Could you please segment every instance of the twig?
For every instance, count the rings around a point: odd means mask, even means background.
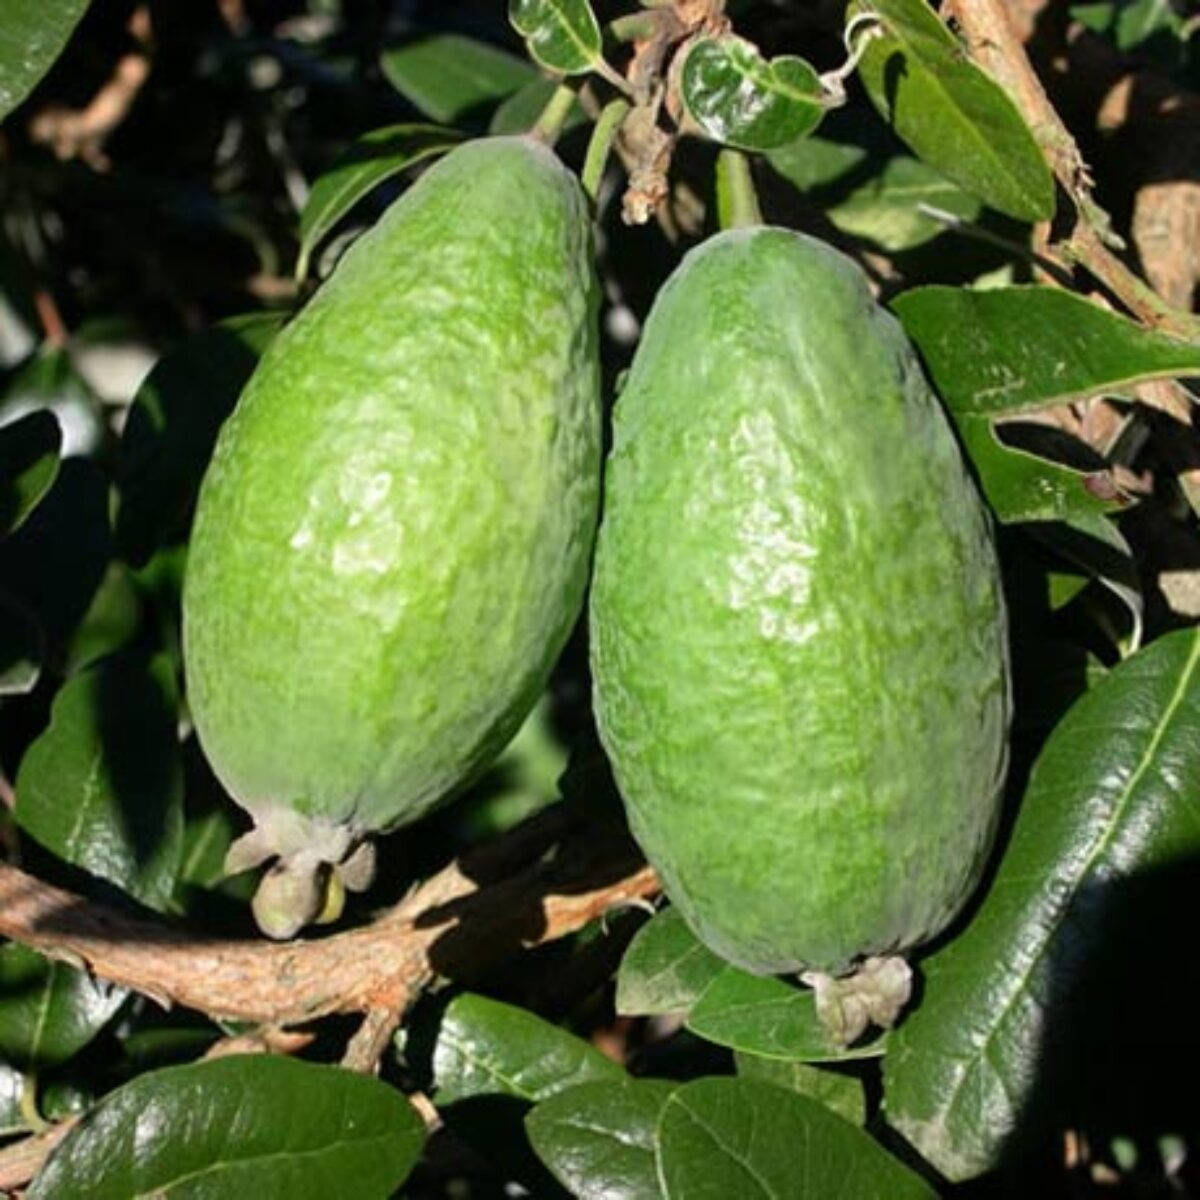
[[[1048,98],[1007,15],[1002,0],[946,0],[942,10],[959,25],[975,61],[1012,96],[1047,159],[1053,173],[1074,204],[1080,218],[1060,250],[1066,259],[1086,268],[1133,314],[1150,325],[1184,338],[1200,338],[1200,320],[1169,306],[1113,253],[1109,245],[1118,241],[1109,229],[1107,216],[1092,199],[1090,174],[1075,141]]]
[[[99,171],[107,170],[110,164],[103,150],[104,143],[127,116],[150,73],[149,55],[151,39],[149,8],[143,5],[133,10],[128,25],[129,32],[142,46],[141,50],[123,55],[118,61],[109,80],[99,89],[84,108],[76,110],[60,105],[51,105],[38,112],[30,122],[29,130],[32,141],[49,145],[59,159],[80,158]]]
[[[521,949],[566,936],[615,906],[655,894],[660,884],[627,841],[579,830],[558,805],[493,844],[448,866],[371,924],[320,940],[277,944],[201,937],[157,918],[131,915],[51,886],[7,864],[0,864],[0,934],[169,1005],[178,1004],[215,1016],[278,1025],[299,1023],[332,1013],[404,1013],[423,987],[437,977],[469,977]],[[562,839],[555,858],[547,862],[540,857]]]
[[[72,1116],[50,1127],[44,1131],[22,1139],[0,1150],[0,1193],[7,1194],[29,1182],[37,1173],[50,1154],[78,1122],[80,1116]]]

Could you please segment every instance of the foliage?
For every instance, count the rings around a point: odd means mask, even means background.
[[[29,1185],[28,1196],[320,1196],[843,1197],[1198,1194],[1196,969],[1186,933],[1200,875],[1200,554],[1193,381],[1200,371],[1192,210],[1200,160],[1200,25],[1193,5],[1133,0],[1071,5],[1002,46],[977,24],[1006,5],[855,0],[849,5],[521,0],[141,4],[134,0],[10,0],[0,25],[0,899],[0,1139],[0,1190]],[[917,347],[995,518],[1009,606],[1016,708],[1002,833],[983,885],[950,931],[912,956],[919,987],[901,1023],[842,1048],[827,1039],[808,988],[730,967],[697,940],[673,908],[632,912],[653,889],[630,844],[592,722],[582,625],[521,732],[479,780],[436,814],[380,844],[376,883],[305,947],[250,945],[249,879],[221,869],[242,819],[209,770],[191,728],[180,643],[180,594],[195,495],[218,431],[271,338],[328,277],[342,251],[433,159],[469,138],[538,127],[594,196],[606,400],[615,396],[654,295],[686,249],[748,214],[824,238],[860,262]],[[369,994],[328,997],[301,964],[338,961],[382,910],[398,904],[407,957],[355,962]],[[278,1021],[254,1001],[178,1004],[182,961],[200,998],[228,952],[275,972]],[[1032,120],[1031,60],[1067,126]]]

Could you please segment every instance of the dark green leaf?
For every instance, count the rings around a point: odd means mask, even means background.
[[[118,650],[130,642],[139,630],[142,610],[142,602],[131,573],[124,564],[112,562],[81,621],[69,640],[66,649],[66,669],[71,672],[81,669]]]
[[[119,1008],[127,994],[123,989],[95,979],[82,971],[47,958],[23,946],[11,943],[0,947],[0,1058],[24,1070],[52,1067],[67,1061],[92,1040]]]
[[[870,39],[859,64],[859,74],[875,107],[919,158],[997,210],[1024,221],[1047,220],[1054,212],[1054,183],[1044,157],[1012,101],[995,82],[970,61],[962,47],[923,0],[855,0],[847,10],[847,21],[868,12],[876,15],[883,33]]]
[[[373,1078],[336,1068],[262,1054],[223,1058],[144,1074],[107,1096],[60,1144],[27,1193],[29,1200],[128,1200],[132,1196],[186,1198],[253,1197],[257,1200],[322,1200],[344,1196],[362,1200],[388,1200],[416,1162],[424,1140],[424,1126],[402,1093]]]
[[[875,1196],[889,1200],[934,1200],[936,1194],[923,1180],[885,1152],[868,1135],[808,1097],[765,1083],[735,1078],[705,1078],[681,1086],[665,1101],[658,1127],[658,1172],[664,1200],[744,1200],[819,1197],[823,1200],[862,1200]]]
[[[139,389],[127,417],[120,448],[117,479],[121,499],[116,524],[117,544],[123,556],[135,564],[144,563],[159,546],[186,536],[195,497],[222,422],[230,414],[259,357],[284,320],[280,313],[256,313],[230,318],[176,346],[157,363]]]
[[[106,435],[102,414],[96,397],[66,350],[47,344],[22,364],[8,380],[0,399],[0,422],[6,423],[29,412],[46,409],[56,416],[61,432],[61,452],[64,456],[92,454],[100,448]]]
[[[58,421],[49,409],[36,409],[0,428],[0,538],[19,527],[52,485],[58,473],[62,438]]]
[[[980,290],[938,286],[915,288],[897,297],[892,306],[923,357],[939,393],[953,412],[983,415],[1012,414],[1100,392],[1120,391],[1145,380],[1200,373],[1200,344],[1178,341],[1104,310],[1084,298],[1051,286],[1022,286]]]
[[[65,46],[88,5],[88,0],[4,0],[3,18],[0,22],[0,121],[20,103],[48,70]]]
[[[1200,1048],[1186,1032],[1193,1020],[1197,970],[1191,955],[1176,955],[1179,905],[1191,902],[1200,837],[1200,631],[1188,630],[1167,635],[1126,661],[1077,701],[1048,740],[1033,770],[1010,841],[985,900],[966,930],[923,964],[924,992],[920,1005],[892,1036],[884,1067],[887,1118],[945,1175],[959,1181],[995,1166],[1013,1136],[1034,1117],[1033,1104],[1066,1092],[1077,1116],[1092,1089],[1115,1114],[1117,1105],[1148,1109],[1161,1102],[1170,1073],[1189,1091]],[[1126,1092],[1117,1073],[1123,1039],[1153,1078]],[[1091,1045],[1078,1033],[1102,1015],[1099,1038]],[[1047,1072],[1054,1057],[1072,1065],[1064,1076]],[[1179,886],[1163,890],[1177,872]]]
[[[0,1062],[0,1138],[24,1131],[29,1126],[21,1108],[21,1099],[25,1082],[22,1073]]]
[[[766,62],[752,43],[731,35],[697,40],[686,53],[680,77],[681,96],[690,116],[711,139],[748,150],[769,150],[786,145],[816,129],[824,114],[825,105],[819,76],[807,61],[787,54]]]
[[[401,124],[374,130],[360,137],[314,184],[300,217],[300,244],[295,274],[298,279],[305,278],[312,250],[355,205],[377,186],[412,165],[449,149],[462,136],[454,130],[431,125]]]
[[[54,485],[19,530],[0,543],[0,580],[11,597],[41,629],[48,653],[57,661],[65,643],[85,613],[104,574],[112,550],[108,516],[109,488],[104,474],[94,462],[80,458],[64,458]]]
[[[625,1074],[621,1067],[581,1039],[526,1010],[468,992],[454,999],[443,1014],[434,1051],[433,1066],[438,1104],[450,1104],[469,1097],[496,1094],[507,1095],[538,1102],[572,1085],[595,1080],[624,1080]]]
[[[728,965],[709,984],[687,1016],[687,1027],[699,1036],[730,1048],[766,1057],[821,1062],[878,1056],[884,1052],[885,1035],[844,1049],[831,1042],[816,1013],[814,994],[810,989],[793,986],[778,978],[756,976]]]
[[[865,1122],[866,1104],[862,1082],[854,1075],[801,1062],[767,1058],[738,1051],[735,1056],[738,1076],[770,1083],[800,1093],[820,1102],[843,1118],[860,1126]]]
[[[536,71],[531,65],[500,49],[459,35],[445,34],[426,37],[386,51],[380,56],[383,74],[405,98],[431,120],[443,124],[452,124],[476,118],[479,109],[489,108],[536,77]]]
[[[566,1188],[580,1200],[660,1200],[655,1158],[655,1132],[663,1104],[679,1084],[662,1080],[584,1083],[570,1088],[537,1105],[525,1118],[527,1133],[537,1154]]]
[[[588,0],[509,0],[508,10],[510,23],[524,38],[531,56],[547,69],[564,74],[577,74],[591,70],[601,56],[601,32]]]
[[[558,86],[553,79],[538,77],[526,84],[503,101],[493,113],[488,132],[493,135],[513,135],[527,132],[533,128]],[[563,127],[564,132],[586,122],[586,116],[576,99],[572,105]]]
[[[621,962],[617,983],[616,1012],[626,1015],[649,1015],[688,1011],[726,964],[697,939],[676,909],[667,908],[653,917],[633,938]]]
[[[838,228],[857,237],[868,239],[892,253],[921,246],[943,232],[946,226],[921,211],[920,205],[927,205],[966,220],[974,220],[981,206],[978,200],[923,163],[905,156],[899,156],[887,162],[881,173],[854,190],[847,198],[827,211],[827,216]]]
[[[24,605],[0,590],[0,696],[26,694],[33,690],[40,676],[44,649],[41,629]]]
[[[28,748],[16,778],[16,818],[22,829],[58,856],[117,885],[152,907],[163,909],[169,902],[179,864],[182,828],[182,773],[176,734],[177,693],[169,661],[163,656],[149,663],[132,657],[109,659],[69,680],[55,697],[49,726]]]

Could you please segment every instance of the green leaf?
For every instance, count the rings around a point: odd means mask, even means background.
[[[540,1101],[578,1083],[597,1080],[625,1080],[624,1069],[583,1040],[524,1009],[466,992],[453,1000],[443,1014],[434,1049],[433,1065],[438,1105],[451,1104],[468,1097],[501,1094],[530,1101]]]
[[[981,290],[939,286],[915,288],[898,296],[891,305],[920,351],[938,391],[952,412],[985,415],[1012,414],[1101,392],[1121,391],[1146,380],[1200,374],[1200,344],[1176,340],[1106,311],[1084,298],[1054,287],[1031,285]]]
[[[967,58],[965,51],[924,0],[854,0],[847,10],[847,22],[860,14],[874,13],[883,32],[868,41],[857,70],[873,104],[919,158],[1000,212],[1025,221],[1049,220],[1054,210],[1054,184],[1046,161],[1015,106],[1001,88]]]
[[[21,528],[0,543],[0,581],[12,599],[40,629],[48,652],[55,662],[63,652],[63,645],[82,619],[104,575],[112,551],[108,516],[109,490],[106,476],[93,461],[80,458],[65,458],[52,487]]]
[[[384,51],[380,61],[384,76],[406,99],[431,120],[446,125],[475,119],[479,110],[491,107],[536,77],[536,71],[531,65],[500,49],[456,34],[441,34],[427,37]]]
[[[862,1082],[854,1075],[797,1061],[778,1060],[738,1051],[734,1056],[739,1077],[771,1083],[817,1100],[846,1120],[861,1127],[866,1118],[866,1103]]]
[[[45,957],[21,945],[11,943],[0,947],[0,1059],[24,1070],[36,1070],[64,1064],[90,1042],[121,1006],[127,994],[126,990],[98,980],[84,972]]]
[[[1113,528],[1104,516],[1113,506],[1089,492],[1085,485],[1087,473],[1003,445],[997,438],[991,419],[967,414],[955,418],[966,449],[975,467],[987,499],[998,519],[1004,523],[1060,520],[1075,526],[1102,540],[1109,540],[1108,531]]]
[[[715,977],[725,968],[726,964],[695,937],[677,910],[670,907],[658,913],[638,931],[623,956],[617,979],[616,1011],[624,1015],[650,1015],[688,1011]]]
[[[869,156],[865,147],[814,136],[799,140],[771,151],[766,156],[772,168],[799,190],[808,191],[828,186],[862,166]]]
[[[117,651],[130,642],[141,628],[142,601],[129,568],[118,562],[112,562],[66,647],[66,669],[71,674]]]
[[[699,1036],[732,1049],[767,1057],[815,1062],[834,1061],[876,1056],[883,1053],[886,1035],[844,1049],[832,1043],[817,1016],[813,991],[790,985],[778,978],[756,976],[728,965],[711,982],[687,1016],[686,1026]]]
[[[665,1101],[680,1085],[667,1080],[646,1080],[587,1083],[572,1087],[538,1104],[525,1118],[527,1132],[535,1151],[562,1184],[580,1200],[660,1200],[655,1158],[656,1127]]]
[[[457,131],[433,125],[399,124],[371,131],[355,141],[333,166],[315,181],[299,220],[300,244],[295,272],[297,280],[306,277],[312,250],[355,205],[377,186],[412,165],[448,150],[462,137]]]
[[[531,131],[559,85],[552,79],[539,77],[532,80],[501,102],[492,116],[488,131],[492,135],[513,135]],[[562,128],[564,132],[578,126],[588,120],[577,99],[572,105]]]
[[[692,44],[684,59],[680,77],[680,92],[687,112],[707,136],[722,143],[744,149],[765,151],[789,144],[814,130],[826,113],[820,79],[812,66],[798,56],[784,55],[766,62],[752,43],[730,34],[717,38],[703,38]]]
[[[1190,1080],[1200,1049],[1186,1033],[1193,1019],[1197,968],[1176,953],[1179,906],[1190,903],[1200,839],[1200,634],[1193,629],[1167,635],[1124,662],[1075,703],[1047,741],[1033,769],[1009,844],[983,903],[964,932],[923,963],[923,1001],[891,1037],[884,1073],[887,1118],[949,1179],[964,1180],[992,1168],[1044,1098],[1072,1092],[1066,1107],[1087,1105],[1089,1089],[1109,1106],[1110,1120],[1121,1103],[1150,1108],[1162,1097],[1170,1062],[1179,1061],[1183,1080]],[[1124,1038],[1154,1078],[1124,1093],[1115,1047]],[[1105,1013],[1095,1045],[1075,1039]],[[1074,1064],[1065,1075],[1046,1074],[1053,1056]],[[1180,887],[1155,894],[1177,869]]]
[[[26,1116],[22,1111],[21,1100],[25,1082],[23,1075],[10,1066],[0,1062],[0,1138],[25,1131],[28,1127]]]
[[[125,423],[116,470],[120,501],[116,524],[117,547],[127,560],[140,566],[161,546],[186,537],[195,497],[212,452],[220,425],[232,411],[237,399],[263,351],[284,320],[281,313],[254,313],[230,318],[174,347],[156,364],[138,390]]]
[[[843,201],[827,210],[827,216],[838,229],[858,237],[868,239],[890,252],[908,250],[924,244],[944,232],[945,226],[920,210],[920,204],[936,208],[965,220],[973,220],[980,212],[980,202],[925,164],[906,156],[898,156],[888,161],[880,173],[856,189]]]
[[[0,23],[0,120],[7,116],[28,94],[48,70],[65,47],[88,5],[88,0],[4,0],[3,19]]]
[[[764,1083],[739,1078],[705,1078],[681,1086],[665,1101],[658,1127],[658,1172],[664,1200],[724,1200],[727,1196],[744,1200],[819,1197],[823,1200],[862,1200],[869,1196],[891,1200],[934,1200],[936,1193],[919,1177],[888,1154],[864,1132],[840,1118],[814,1099]]]
[[[0,537],[7,535],[20,526],[50,488],[58,474],[62,437],[57,419],[49,409],[36,409],[0,427]]]
[[[44,649],[41,629],[25,606],[0,590],[0,696],[25,695],[34,689],[40,676]]]
[[[338,1068],[265,1055],[244,1055],[145,1073],[109,1095],[68,1134],[29,1188],[27,1200],[128,1200],[132,1196],[169,1196],[176,1199],[254,1196],[256,1200],[319,1200],[349,1195],[358,1200],[388,1200],[415,1164],[424,1142],[423,1123],[402,1093],[375,1079]]]
[[[61,451],[62,455],[92,454],[101,448],[106,436],[104,420],[97,398],[66,350],[46,344],[17,368],[7,381],[0,399],[0,425],[33,411],[47,409],[57,418],[61,433]]]
[[[164,655],[148,663],[132,656],[109,659],[69,680],[54,698],[49,727],[30,745],[21,763],[16,782],[16,820],[28,834],[61,858],[117,885],[151,907],[164,909],[170,900],[179,864],[182,829],[182,772],[176,734],[177,693],[169,661]]]
[[[568,75],[590,71],[601,57],[602,40],[599,26],[588,0],[509,0],[508,13],[510,22],[525,40],[530,54],[538,63],[549,70]]]

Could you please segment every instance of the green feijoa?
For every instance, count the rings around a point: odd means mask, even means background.
[[[466,143],[428,170],[348,252],[314,298],[268,348],[220,436],[199,497],[184,592],[184,641],[190,704],[200,741],[222,783],[257,824],[229,855],[234,871],[276,857],[255,902],[263,930],[288,937],[331,900],[324,887],[332,866],[346,887],[363,887],[372,873],[368,836],[414,820],[459,788],[501,749],[533,705],[581,607],[600,490],[596,301],[588,205],[577,181],[549,148],[528,137],[499,137]]]
[[[955,438],[898,323],[874,302],[858,266],[819,240],[781,229],[754,227],[719,234],[687,255],[657,298],[617,406],[590,613],[596,715],[635,834],[684,918],[715,953],[756,974],[799,973],[817,988],[818,1009],[835,1035],[849,1041],[871,1020],[888,1024],[908,995],[910,974],[900,955],[944,929],[976,886],[992,841],[1006,764],[1010,693],[1005,612],[989,517],[965,468]]]

